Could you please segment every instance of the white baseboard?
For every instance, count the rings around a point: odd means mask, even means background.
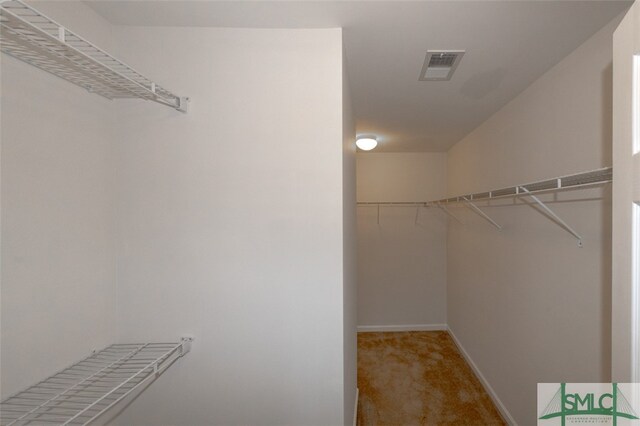
[[[493,401],[505,421],[510,425],[517,426],[517,424],[507,409],[476,365],[455,335],[451,329],[448,326],[447,329],[452,339],[467,362]]]
[[[358,409],[357,411],[358,405],[359,394],[359,390],[360,389],[356,388],[355,402],[354,411],[353,422],[353,426],[357,426],[357,415]]]
[[[374,325],[358,326],[357,329],[358,332],[393,332],[416,331],[443,331],[448,329],[447,324],[409,324],[405,325]]]

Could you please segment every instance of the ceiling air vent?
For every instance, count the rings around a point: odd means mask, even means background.
[[[464,50],[429,50],[426,55],[419,79],[421,81],[443,80],[442,81],[450,80],[461,59],[465,52]]]

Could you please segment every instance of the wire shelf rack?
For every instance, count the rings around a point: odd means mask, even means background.
[[[399,205],[414,206],[419,205],[424,206],[445,204],[463,202],[466,200],[474,201],[495,199],[499,198],[523,196],[531,194],[556,191],[568,189],[578,189],[578,188],[605,184],[612,182],[613,176],[613,169],[609,167],[555,178],[488,191],[462,195],[444,199],[423,201],[374,201],[358,202],[357,205]]]
[[[0,50],[16,58],[82,87],[89,91],[110,99],[125,98],[135,98],[148,100],[163,104],[183,112],[187,112],[188,98],[178,96],[160,86],[91,43],[19,0],[0,0]]]
[[[192,338],[184,338],[178,343],[114,344],[66,368],[38,383],[3,400],[0,404],[0,424],[4,426],[43,425],[88,425],[144,384],[150,382],[190,350]]]
[[[463,203],[499,230],[504,229],[499,224],[473,203],[479,201],[510,197],[529,197],[546,216],[576,238],[578,247],[583,247],[582,236],[534,194],[571,189],[583,188],[613,182],[613,169],[609,167],[545,180],[488,191],[457,196],[438,200],[424,201],[414,201],[386,202],[382,201],[372,202],[358,202],[357,205],[372,205],[377,206],[377,223],[380,224],[380,205],[399,206],[417,206],[415,221],[417,225],[420,207],[437,207],[441,209],[450,217],[462,224],[462,222],[447,209],[446,205],[452,203]]]

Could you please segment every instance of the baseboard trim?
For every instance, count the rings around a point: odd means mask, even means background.
[[[357,411],[358,405],[359,394],[359,390],[360,389],[356,388],[355,402],[354,411],[353,422],[353,426],[357,426],[357,415],[358,409]]]
[[[406,325],[376,325],[358,326],[357,329],[358,332],[392,332],[415,331],[444,331],[448,329],[446,324],[410,324]]]
[[[447,327],[447,331],[463,356],[493,401],[504,420],[511,426],[517,426],[516,422],[491,386],[469,355],[455,335],[451,328]]]

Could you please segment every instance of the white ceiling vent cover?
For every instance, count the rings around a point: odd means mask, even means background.
[[[421,81],[443,81],[450,80],[461,59],[465,52],[464,50],[429,50],[426,55],[419,79]]]

